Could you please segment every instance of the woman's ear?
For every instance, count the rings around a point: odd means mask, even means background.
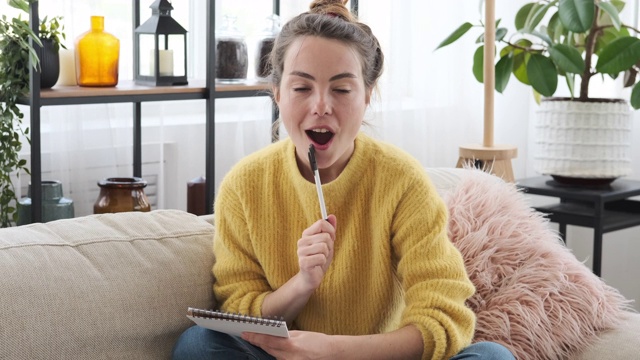
[[[272,91],[275,103],[279,103],[280,99],[280,95],[279,88],[274,86],[273,88],[272,86]]]
[[[373,88],[371,88],[366,90],[365,98],[365,102],[366,106],[369,106],[370,104]]]

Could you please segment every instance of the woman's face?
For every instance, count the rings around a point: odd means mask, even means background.
[[[307,36],[295,40],[286,52],[281,84],[279,88],[274,89],[275,99],[279,108],[281,118],[288,133],[295,145],[298,163],[301,173],[311,181],[313,177],[308,162],[308,145],[313,144],[316,150],[316,158],[323,183],[331,181],[338,177],[348,162],[354,150],[354,141],[362,123],[365,111],[370,101],[370,90],[365,89],[360,59],[354,50],[340,41],[312,36]]]

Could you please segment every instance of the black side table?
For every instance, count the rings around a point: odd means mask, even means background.
[[[621,179],[617,179],[608,185],[597,187],[580,187],[558,183],[549,176],[541,176],[516,180],[516,186],[529,194],[556,197],[560,199],[559,203],[534,208],[538,211],[547,214],[550,221],[558,223],[561,236],[566,244],[566,225],[572,225],[593,228],[594,232],[593,259],[593,271],[596,275],[601,276],[602,241],[604,233],[610,232],[640,225],[640,201],[631,200],[627,198],[640,195],[640,181]]]

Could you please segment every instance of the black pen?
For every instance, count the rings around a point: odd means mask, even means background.
[[[318,196],[319,200],[322,217],[325,221],[328,218],[326,209],[322,190],[320,177],[315,156],[315,148],[313,144],[310,144],[309,149],[308,155],[311,167],[312,172],[314,173],[314,177]]]

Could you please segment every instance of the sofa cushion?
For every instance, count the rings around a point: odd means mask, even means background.
[[[474,341],[492,341],[501,343],[511,350],[518,359],[560,359],[569,357],[593,343],[609,329],[618,328],[628,314],[629,302],[615,289],[607,285],[583,264],[562,244],[558,234],[550,230],[547,219],[530,207],[522,193],[512,184],[478,170],[467,170],[456,187],[444,195],[450,214],[449,234],[452,240],[464,256],[466,268],[477,290],[468,303],[477,315],[477,323]],[[634,353],[619,358],[638,356]]]
[[[638,349],[640,349],[640,314],[630,312],[625,315],[623,322],[615,329],[601,333],[598,340],[592,343],[584,350],[570,357],[571,360],[599,360],[615,358],[616,359],[634,359],[638,357]]]
[[[0,359],[157,359],[168,358],[172,347],[179,334],[193,324],[185,317],[187,306],[214,308],[211,270],[213,263],[212,243],[214,226],[195,216],[178,210],[160,210],[147,213],[136,212],[96,215],[0,230]]]

